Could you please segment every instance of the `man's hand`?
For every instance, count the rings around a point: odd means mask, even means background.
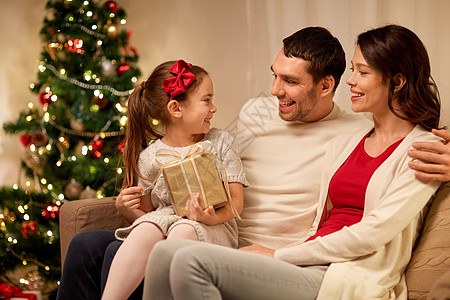
[[[411,169],[416,170],[415,176],[419,179],[426,180],[432,180],[445,182],[450,180],[450,132],[444,129],[439,130],[433,129],[432,132],[437,136],[442,138],[446,141],[445,145],[431,142],[416,142],[412,145],[414,149],[411,149],[408,153],[409,156],[414,159],[419,159],[420,161],[415,160],[410,162],[409,165]]]
[[[275,250],[268,248],[258,244],[252,244],[252,245],[239,248],[239,250],[255,253],[264,255],[273,258]]]

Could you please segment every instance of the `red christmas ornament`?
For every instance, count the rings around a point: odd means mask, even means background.
[[[123,154],[124,150],[126,144],[126,141],[127,140],[123,139],[118,146],[118,148]]]
[[[83,52],[83,40],[81,39],[68,39],[65,45],[66,49],[66,51],[74,52],[79,54]]]
[[[39,101],[40,101],[42,105],[46,105],[47,106],[51,101],[51,97],[52,93],[51,91],[47,92],[44,91],[39,94]]]
[[[23,147],[28,147],[32,142],[31,143],[32,136],[29,134],[23,135],[25,134],[21,134],[20,137],[20,139],[22,143],[25,146]]]
[[[56,205],[49,205],[47,208],[42,210],[42,216],[43,216],[47,219],[54,219],[59,217],[60,207]]]
[[[130,30],[127,31],[127,35],[126,36],[127,40],[127,44],[123,47],[123,50],[124,54],[130,56],[132,55],[135,56],[137,55],[137,53],[136,49],[129,44],[129,42],[132,32],[131,28]],[[130,53],[131,51],[131,55],[130,55]]]
[[[111,12],[116,13],[118,9],[117,3],[114,1],[107,1],[105,4],[105,8],[110,10]]]
[[[130,67],[127,63],[123,62],[121,63],[120,64],[117,69],[117,72],[119,76],[124,75],[122,74],[130,69]]]
[[[91,143],[92,148],[91,153],[94,158],[100,158],[101,156],[101,151],[103,147],[103,142],[100,140],[96,140]]]
[[[22,236],[26,239],[28,238],[28,234],[30,233],[34,233],[38,235],[40,234],[40,233],[37,228],[37,223],[36,221],[32,221],[30,222],[26,222],[22,224],[21,225],[21,230]]]

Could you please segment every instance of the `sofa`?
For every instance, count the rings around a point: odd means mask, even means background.
[[[406,279],[408,287],[408,299],[426,299],[432,285],[445,273],[450,269],[450,181],[441,186],[436,193],[426,216],[424,227],[414,250],[409,264],[406,271]],[[97,230],[112,230],[128,225],[124,219],[118,217],[116,211],[114,203],[114,197],[109,197],[98,199],[86,199],[66,202],[62,206],[60,212],[60,225],[61,259],[63,265],[68,246],[73,236],[82,231]]]

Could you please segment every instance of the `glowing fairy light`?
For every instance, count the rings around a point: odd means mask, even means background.
[[[119,123],[120,123],[121,126],[125,126],[127,123],[127,117],[126,116],[122,116]]]
[[[124,108],[123,110],[123,107],[118,103],[117,102],[115,106],[116,108],[119,112],[123,112]]]
[[[38,68],[40,72],[44,72],[46,69],[46,68],[43,64],[43,62],[40,63],[42,64],[39,64]]]

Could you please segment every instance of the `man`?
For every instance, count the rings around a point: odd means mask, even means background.
[[[305,28],[285,40],[285,47],[278,55],[272,67],[274,75],[272,94],[278,98],[264,98],[250,100],[241,111],[237,127],[236,139],[250,186],[244,190],[244,209],[241,215],[243,220],[239,222],[240,236],[240,245],[244,250],[262,253],[285,246],[297,240],[306,234],[315,216],[323,157],[326,146],[333,137],[342,133],[360,129],[368,120],[343,111],[331,100],[345,68],[345,54],[338,40],[323,28]],[[99,277],[105,249],[114,239],[112,233],[102,232],[95,232],[77,236],[72,243],[67,256],[59,296],[60,300],[69,293],[76,299],[77,290],[82,288],[84,294],[80,299],[98,299],[100,292]],[[442,181],[450,180],[450,145],[435,149],[435,145],[424,143],[419,148],[436,150],[442,155],[414,151],[412,155],[437,163],[413,166],[420,171],[430,172],[430,174],[419,173],[418,176],[436,176]],[[104,265],[103,276],[107,271],[111,260],[119,243],[114,241],[108,248]],[[311,270],[311,276],[320,277],[321,270]],[[450,133],[443,131],[443,135],[450,141]],[[65,278],[71,272],[72,279]],[[74,261],[75,253],[80,256]],[[152,265],[148,271],[152,273]]]

